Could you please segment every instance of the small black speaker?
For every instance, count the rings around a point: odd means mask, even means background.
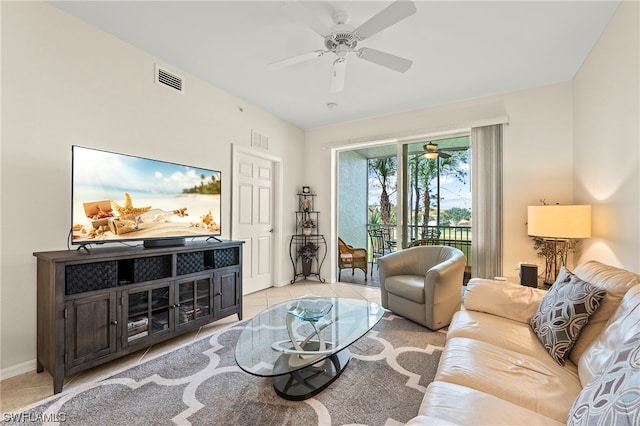
[[[520,284],[524,286],[534,287],[538,287],[538,281],[537,277],[538,273],[537,265],[533,264],[520,264]]]

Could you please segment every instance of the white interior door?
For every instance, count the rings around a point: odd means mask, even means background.
[[[243,294],[249,294],[273,286],[272,257],[274,240],[273,236],[274,196],[274,165],[271,160],[236,150],[234,154],[233,165],[234,169],[233,198],[233,222],[232,231],[234,240],[241,240],[245,242],[243,249]]]

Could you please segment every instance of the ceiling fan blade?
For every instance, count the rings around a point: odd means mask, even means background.
[[[289,66],[299,63],[322,56],[327,51],[319,50],[314,51],[299,55],[284,59],[268,64],[268,68],[274,70],[280,69]]]
[[[283,9],[284,14],[293,22],[303,24],[319,35],[325,37],[331,34],[330,26],[328,26],[318,18],[320,13],[326,14],[328,16],[332,16],[333,12],[328,5],[320,4],[313,4],[319,8],[321,7],[329,10],[311,10],[310,4],[305,4],[305,2],[285,2]]]
[[[343,90],[344,86],[346,67],[346,58],[339,58],[334,61],[333,66],[331,79],[330,90],[331,93],[335,93],[339,92]]]
[[[406,72],[412,65],[412,61],[404,58],[370,48],[362,48],[357,51],[357,56],[363,59],[402,73]]]
[[[416,12],[415,4],[411,1],[399,0],[390,5],[361,25],[355,30],[355,32],[360,40],[367,38],[408,17]]]
[[[447,153],[442,151],[438,151],[438,156],[444,159],[452,157],[451,156],[451,155]]]
[[[470,148],[468,147],[460,147],[450,146],[452,147],[447,147],[439,148],[439,150],[440,152],[445,151],[449,152],[466,151]]]

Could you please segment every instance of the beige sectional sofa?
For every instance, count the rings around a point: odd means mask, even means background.
[[[592,261],[577,266],[571,279],[586,282],[599,289],[600,302],[579,333],[572,348],[563,356],[564,366],[551,356],[532,327],[531,320],[537,314],[547,291],[501,281],[473,279],[468,284],[462,309],[455,314],[447,333],[447,341],[434,382],[429,384],[417,417],[407,423],[413,425],[527,425],[598,424],[640,424],[640,357],[640,275]],[[609,410],[617,399],[618,418]],[[606,386],[607,380],[617,386]]]

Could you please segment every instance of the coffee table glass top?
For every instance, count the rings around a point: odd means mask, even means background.
[[[343,298],[303,298],[282,303],[265,310],[256,316],[247,323],[238,340],[235,351],[236,362],[241,369],[251,374],[267,377],[277,376],[290,373],[316,363],[346,348],[365,334],[381,319],[384,311],[380,305],[363,300]]]

